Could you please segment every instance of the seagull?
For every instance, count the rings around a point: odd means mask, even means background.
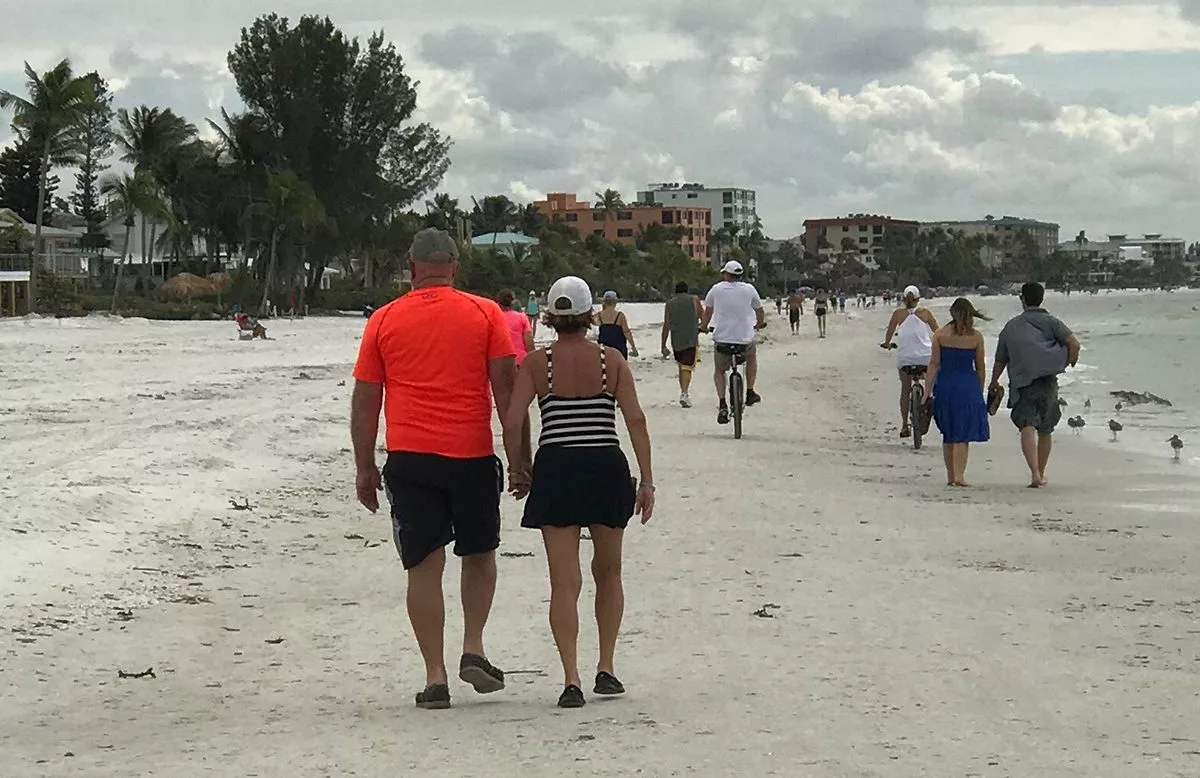
[[[1113,442],[1117,441],[1117,434],[1123,430],[1123,425],[1116,421],[1110,419],[1108,424],[1109,428],[1112,432],[1112,440]]]
[[[1180,461],[1181,452],[1184,447],[1184,441],[1177,435],[1173,435],[1168,441],[1174,451],[1174,461]]]
[[[1084,406],[1086,410],[1090,410],[1092,406],[1092,404],[1090,398],[1085,401],[1085,402]]]
[[[1086,426],[1086,422],[1081,416],[1077,416],[1068,419],[1067,424],[1071,428],[1078,434],[1082,428]]]
[[[1068,406],[1068,402],[1066,399],[1060,398],[1058,400],[1058,405],[1061,407],[1066,407]]]
[[[1117,402],[1115,406],[1115,410],[1118,415],[1122,410],[1124,406],[1122,402]]]

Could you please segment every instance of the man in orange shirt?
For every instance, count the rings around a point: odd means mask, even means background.
[[[482,638],[497,583],[495,553],[500,541],[500,497],[503,486],[502,465],[494,454],[491,418],[493,397],[501,415],[508,406],[516,374],[515,355],[508,328],[497,303],[453,289],[458,250],[448,233],[429,228],[417,234],[409,251],[413,291],[377,310],[366,323],[355,368],[351,420],[358,500],[373,513],[379,508],[378,491],[385,487],[390,502],[394,538],[408,576],[407,610],[426,668],[426,687],[415,697],[418,708],[445,708],[451,705],[444,654],[444,603],[442,585],[446,546],[454,542],[454,553],[462,559],[461,586],[465,626],[459,677],[484,695],[504,688],[504,674],[487,661]],[[387,460],[381,476],[374,457],[381,408],[386,420]]]

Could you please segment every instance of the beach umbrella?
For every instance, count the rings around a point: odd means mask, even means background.
[[[219,272],[208,275],[207,279],[218,298],[218,306],[220,306],[222,301],[222,295],[229,290],[232,285],[232,278],[227,274],[222,272]]]

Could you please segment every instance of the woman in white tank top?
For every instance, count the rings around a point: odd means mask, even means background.
[[[901,387],[899,407],[901,415],[901,438],[911,437],[909,409],[912,378],[908,369],[918,367],[927,367],[931,358],[933,335],[939,325],[929,310],[919,306],[919,289],[909,286],[904,293],[905,307],[897,309],[891,317],[882,347],[889,348],[897,348],[897,364]]]

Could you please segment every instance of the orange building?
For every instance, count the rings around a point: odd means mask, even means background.
[[[655,224],[659,224],[669,229],[678,228],[684,230],[679,244],[685,253],[695,261],[707,261],[712,219],[711,209],[706,208],[647,205],[627,206],[609,214],[587,202],[578,200],[575,194],[550,192],[545,200],[534,202],[535,207],[550,219],[561,221],[577,230],[580,236],[597,235],[614,242],[635,245],[639,232]]]

